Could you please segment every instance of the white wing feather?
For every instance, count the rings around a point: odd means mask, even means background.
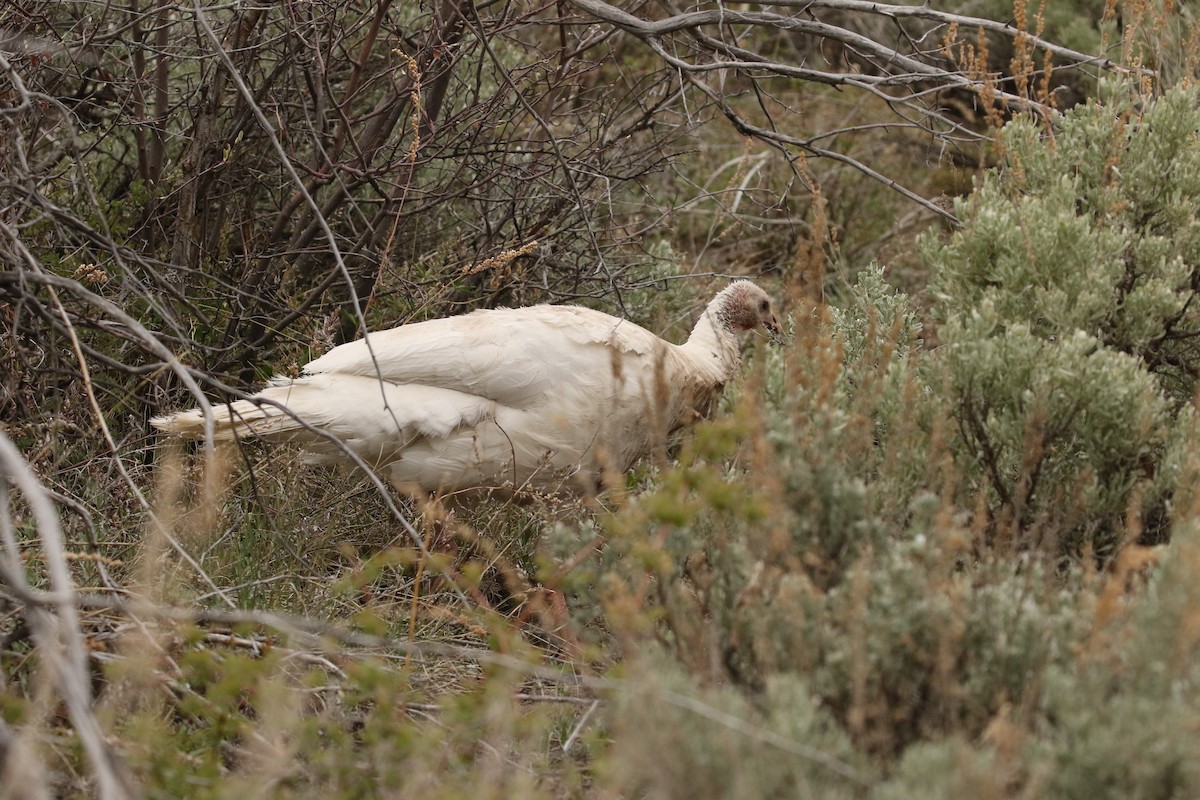
[[[372,376],[401,383],[418,383],[474,394],[517,407],[535,401],[578,372],[610,368],[610,364],[592,348],[599,346],[612,348],[619,352],[649,356],[663,349],[664,342],[643,327],[582,307],[545,305],[514,309],[482,310],[466,315],[421,322],[369,334],[367,338],[340,346],[303,367],[306,374],[339,373]]]

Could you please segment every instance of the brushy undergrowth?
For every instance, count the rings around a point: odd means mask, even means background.
[[[1181,89],[1151,101],[1115,84],[1050,128],[1018,119],[1004,130],[1004,160],[957,209],[964,229],[924,243],[933,289],[927,309],[889,285],[884,269],[871,267],[829,304],[794,297],[791,348],[752,347],[745,377],[722,414],[630,480],[630,488],[595,501],[401,505],[409,530],[360,476],[293,468],[287,453],[259,453],[192,472],[164,457],[145,535],[107,538],[107,520],[91,520],[107,558],[75,562],[79,584],[98,586],[101,566],[126,589],[82,599],[98,720],[133,793],[157,797],[829,797],[1193,797],[1200,787],[1200,504],[1193,395],[1200,370],[1200,142],[1197,92]],[[50,692],[37,649],[6,594],[0,704],[4,796],[91,793],[88,757]],[[24,572],[35,587],[47,585],[31,521],[6,534],[24,542]],[[66,531],[86,551],[83,520],[69,520]]]

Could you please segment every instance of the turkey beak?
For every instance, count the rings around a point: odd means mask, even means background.
[[[785,345],[790,343],[779,322],[776,316],[772,313],[764,322],[764,326],[769,334],[769,339],[773,344],[780,345]]]

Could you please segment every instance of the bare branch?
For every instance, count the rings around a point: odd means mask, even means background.
[[[12,442],[0,431],[0,473],[4,474],[0,488],[0,534],[5,548],[4,581],[28,603],[25,612],[51,677],[65,703],[74,727],[98,781],[100,797],[106,800],[131,797],[133,793],[120,761],[104,741],[104,735],[92,710],[91,685],[85,646],[77,609],[79,598],[70,575],[62,535],[52,502]],[[32,511],[48,572],[51,592],[36,592],[27,583],[9,511],[9,486],[17,488]]]

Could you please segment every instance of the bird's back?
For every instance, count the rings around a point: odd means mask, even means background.
[[[640,326],[595,310],[574,306],[541,305],[523,308],[482,310],[465,315],[409,324],[373,333],[362,339],[338,347],[303,367],[304,374],[339,373],[371,376],[399,383],[416,383],[472,393],[498,402],[520,406],[535,402],[562,382],[581,372],[594,371],[604,360],[597,357],[596,346],[610,348],[618,352],[651,356],[666,343]]]

